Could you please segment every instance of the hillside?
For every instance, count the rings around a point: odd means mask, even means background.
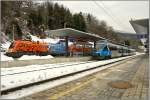
[[[138,40],[137,34],[135,33],[125,33],[121,32],[123,33],[119,32],[116,32],[117,36],[120,38],[125,39],[129,39]]]
[[[22,39],[23,35],[27,31],[31,33],[33,35],[39,36],[41,38],[46,38],[46,35],[44,34],[45,30],[50,30],[64,28],[71,28],[82,31],[86,32],[90,32],[112,40],[118,42],[120,42],[119,38],[113,33],[115,33],[112,27],[109,26],[106,22],[102,20],[98,20],[95,16],[89,13],[79,12],[80,13],[75,13],[71,12],[69,8],[64,7],[64,6],[57,3],[45,1],[45,2],[39,4],[35,1],[28,0],[26,1],[13,1],[11,2],[7,1],[3,1],[1,2],[2,6],[1,8],[3,9],[1,13],[1,24],[2,32],[4,32],[9,38],[9,40],[12,40],[13,36],[13,32],[14,34],[14,38],[17,39]]]

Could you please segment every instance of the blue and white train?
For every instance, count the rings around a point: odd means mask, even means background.
[[[118,57],[131,55],[135,54],[135,50],[130,48],[127,46],[115,44],[109,42],[105,40],[103,41],[99,41],[101,42],[96,43],[96,47],[93,51],[92,56],[93,54],[93,58],[98,59],[104,59],[105,58],[106,59]]]

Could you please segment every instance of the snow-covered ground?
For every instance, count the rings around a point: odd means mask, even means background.
[[[7,61],[20,60],[26,60],[39,59],[46,59],[55,58],[53,56],[49,55],[45,56],[41,56],[31,55],[23,55],[22,57],[13,59],[12,57],[7,57],[9,56],[4,55],[4,52],[1,52],[1,61]]]
[[[0,60],[3,61],[10,61],[15,60],[11,57],[7,57],[9,56],[4,55],[4,52],[1,52],[1,56],[0,54],[1,58]]]
[[[88,69],[99,66],[107,64],[118,61],[119,60],[127,59],[131,57],[138,56],[136,55],[132,56],[130,56],[113,59],[100,61],[93,61],[84,63],[76,64],[80,62],[72,63],[67,63],[53,64],[37,65],[33,65],[22,67],[5,68],[1,68],[1,90],[4,90],[9,89],[15,87],[21,86],[23,85],[32,83],[37,82],[44,80],[53,78],[72,73]],[[138,55],[140,55],[139,53]]]
[[[53,56],[49,55],[45,56],[41,56],[31,55],[24,55],[20,58],[16,60],[25,60],[38,59],[46,59],[55,58]]]

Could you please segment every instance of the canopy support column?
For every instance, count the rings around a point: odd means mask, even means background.
[[[85,56],[85,41],[83,44],[83,56]]]
[[[69,56],[69,52],[68,41],[68,36],[65,36],[65,40],[66,52],[66,56]]]
[[[96,50],[96,41],[94,41],[94,50]]]

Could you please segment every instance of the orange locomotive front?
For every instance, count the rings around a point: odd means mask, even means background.
[[[48,44],[44,43],[36,42],[28,41],[19,40],[12,42],[12,43],[9,48],[9,49],[6,53],[6,55],[14,58],[18,58],[22,56],[23,55],[38,55],[43,56],[48,54],[48,49],[49,51],[48,46]]]

